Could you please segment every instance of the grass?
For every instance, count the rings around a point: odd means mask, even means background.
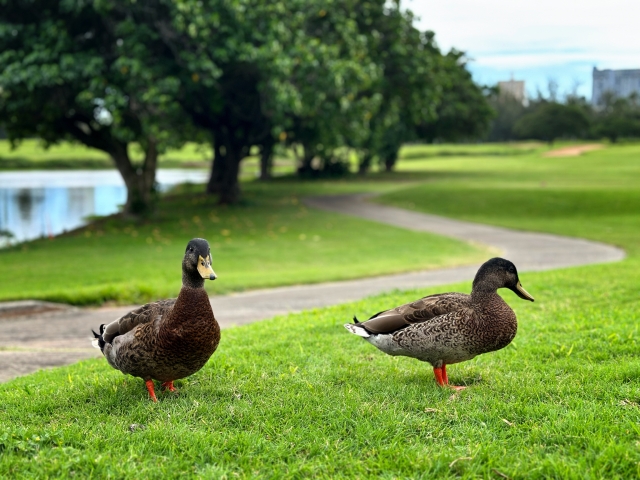
[[[38,139],[27,139],[18,144],[16,148],[12,148],[9,140],[0,140],[0,170],[23,170],[46,169],[53,170],[82,169],[109,169],[114,168],[113,162],[107,154],[98,150],[89,148],[77,143],[63,142],[46,149]],[[160,155],[158,163],[159,168],[210,168],[210,164],[213,154],[210,146],[193,143],[188,143],[179,149],[172,149]],[[251,156],[243,161],[242,174],[248,178],[255,178],[259,172],[259,160],[257,156]],[[278,157],[274,163],[274,174],[289,173],[293,170],[291,159]],[[144,156],[142,151],[135,143],[130,150],[130,154],[133,161],[141,161]]]
[[[520,332],[509,348],[448,369],[452,381],[472,387],[458,395],[436,387],[429,366],[411,359],[387,357],[340,326],[354,313],[374,312],[415,298],[426,292],[392,293],[362,302],[277,318],[259,324],[225,330],[221,346],[204,369],[178,384],[179,395],[161,393],[159,404],[151,404],[141,380],[123,376],[98,359],[21,378],[0,386],[0,412],[5,426],[0,438],[0,475],[11,478],[68,476],[130,478],[204,477],[225,478],[377,477],[390,478],[499,478],[498,472],[512,478],[635,478],[640,474],[638,381],[640,376],[637,325],[640,315],[629,299],[636,275],[615,276],[606,304],[591,293],[601,290],[601,274],[611,278],[613,267],[592,267],[551,273],[523,274],[523,284],[542,301],[533,305],[506,294],[520,318]],[[468,284],[452,287],[468,291]]]
[[[577,157],[544,158],[539,153],[494,159],[454,157],[446,160],[440,159],[408,162],[400,165],[400,170],[428,180],[420,184],[386,193],[376,200],[391,205],[479,222],[526,230],[543,231],[598,240],[624,247],[633,259],[640,251],[637,241],[640,230],[638,215],[640,204],[640,187],[637,180],[640,173],[640,144],[631,144],[587,153]]]
[[[549,146],[539,142],[515,142],[513,143],[495,143],[473,144],[421,144],[407,145],[402,148],[399,154],[399,160],[422,160],[427,158],[460,157],[466,157],[471,156],[476,158],[483,156],[495,157],[496,156],[517,156],[525,154],[541,152],[548,150]]]
[[[163,199],[155,218],[142,225],[124,222],[117,218],[101,220],[87,227],[51,240],[44,239],[0,251],[3,275],[0,279],[0,301],[33,298],[82,305],[116,302],[122,304],[139,303],[177,295],[181,279],[181,260],[189,238],[202,237],[209,240],[219,281],[208,285],[210,292],[218,294],[247,289],[346,279],[477,262],[486,257],[486,249],[434,235],[409,231],[355,218],[309,209],[301,203],[301,196],[314,193],[349,191],[365,188],[390,188],[383,183],[357,182],[317,183],[276,182],[268,185],[254,183],[246,185],[246,199],[243,205],[227,208],[216,206],[213,199],[195,192],[185,192]],[[31,267],[25,268],[26,257],[29,265],[37,265],[38,271],[50,274],[34,275]],[[201,187],[192,186],[185,189],[201,191]]]
[[[520,275],[524,286],[537,298],[534,304],[520,300],[507,290],[504,296],[519,318],[519,333],[510,347],[449,368],[451,382],[472,387],[458,394],[437,388],[428,365],[407,358],[386,356],[341,327],[354,314],[365,316],[426,294],[450,289],[469,291],[470,283],[410,292],[393,292],[359,302],[271,319],[257,324],[225,330],[219,350],[199,373],[178,383],[179,395],[161,394],[159,404],[150,403],[141,380],[122,376],[100,359],[34,374],[0,385],[0,415],[4,429],[0,435],[0,477],[86,477],[341,478],[637,478],[640,474],[640,362],[639,358],[640,210],[638,206],[638,146],[613,147],[572,159],[544,159],[538,154],[417,160],[401,165],[408,177],[425,182],[384,194],[382,201],[428,211],[520,228],[584,236],[621,245],[630,255],[623,262]]]

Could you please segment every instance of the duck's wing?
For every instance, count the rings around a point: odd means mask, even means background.
[[[358,325],[363,327],[370,333],[378,334],[385,333],[392,333],[405,327],[419,323],[425,322],[435,317],[458,311],[467,308],[470,300],[470,296],[466,294],[451,292],[427,296],[414,302],[403,305],[390,310],[381,312],[373,316],[368,320]]]
[[[176,301],[176,298],[157,301],[146,304],[126,314],[107,325],[101,326],[101,335],[104,343],[112,343],[114,338],[127,333],[135,328],[139,325],[153,322],[161,319],[171,311]]]

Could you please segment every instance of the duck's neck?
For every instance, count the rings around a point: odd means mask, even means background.
[[[171,329],[179,325],[184,325],[185,319],[191,319],[187,324],[192,323],[194,318],[199,318],[203,313],[213,316],[208,295],[204,288],[194,288],[183,284],[175,303],[171,313],[164,323],[163,327]]]
[[[471,302],[475,304],[485,304],[489,302],[496,301],[502,301],[502,298],[497,294],[497,289],[493,288],[473,288],[471,295]]]
[[[195,306],[200,302],[207,301],[208,304],[208,295],[205,289],[201,287],[192,287],[188,285],[183,284],[183,285],[176,300],[176,304],[174,305],[179,305],[181,309],[190,309]]]
[[[214,334],[217,328],[219,332],[219,327],[215,320],[206,291],[202,288],[193,288],[183,285],[170,314],[162,323],[158,334],[160,339],[161,345],[165,347],[173,345],[177,340],[185,338],[194,338],[205,339]]]
[[[191,275],[184,271],[183,270],[182,279],[182,284],[183,288],[190,288],[195,289],[204,287],[204,280],[201,276],[197,276]]]

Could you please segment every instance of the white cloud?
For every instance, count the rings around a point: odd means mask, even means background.
[[[588,0],[540,0],[534,3],[510,0],[464,0],[450,1],[404,0],[401,5],[421,17],[417,24],[419,28],[435,31],[438,43],[445,51],[452,47],[466,52],[473,59],[472,68],[475,74],[490,76],[490,72],[514,72],[518,77],[518,71],[547,70],[552,67],[562,76],[562,69],[566,67],[568,76],[575,75],[576,70],[570,65],[582,64],[580,75],[587,76],[585,64],[602,68],[640,68],[640,2],[627,0],[611,0],[607,2]]]

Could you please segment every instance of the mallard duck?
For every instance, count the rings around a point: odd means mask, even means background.
[[[515,313],[497,293],[498,288],[508,288],[521,298],[533,302],[534,298],[522,287],[514,264],[502,258],[491,258],[480,267],[474,279],[471,294],[455,293],[445,293],[427,296],[414,302],[375,314],[367,321],[360,323],[354,315],[354,324],[344,324],[348,331],[361,337],[387,354],[406,356],[430,363],[433,367],[436,382],[441,386],[449,386],[446,365],[469,360],[480,354],[498,350],[508,345],[516,335],[517,321]],[[460,390],[465,387],[450,386]]]
[[[182,263],[182,287],[177,298],[162,300],[147,304],[126,314],[108,325],[101,325],[99,334],[94,331],[93,345],[101,350],[110,365],[126,374],[141,377],[145,382],[151,399],[157,403],[153,380],[159,380],[164,388],[175,391],[174,380],[185,378],[201,369],[217,348],[220,338],[220,328],[214,316],[208,296],[204,288],[205,279],[216,280],[216,276],[211,266],[211,257],[209,244],[205,239],[195,238],[188,243]]]

